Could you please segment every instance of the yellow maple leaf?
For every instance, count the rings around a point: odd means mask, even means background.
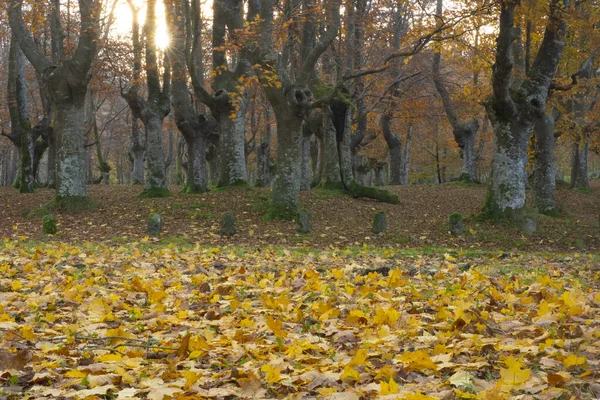
[[[13,282],[12,280],[11,287],[12,291],[19,291],[22,287],[21,281],[15,280]]]
[[[280,375],[280,368],[274,366],[270,364],[266,364],[261,367],[261,371],[265,373],[265,377],[269,383],[275,383],[281,380],[282,379]]]
[[[350,379],[358,382],[360,379],[360,375],[358,371],[357,371],[349,365],[346,365],[340,377],[341,380],[348,379]]]
[[[390,378],[389,381],[390,382],[380,381],[380,389],[379,394],[382,395],[380,396],[397,394],[399,391],[399,387],[397,383],[395,382],[393,378]]]
[[[571,354],[563,360],[563,362],[565,369],[567,369],[573,366],[582,365],[586,364],[587,363],[587,359],[583,356],[578,356],[574,354]]]
[[[36,337],[37,337],[33,331],[33,327],[29,326],[23,326],[21,329],[20,335],[25,339],[31,341],[36,339]]]
[[[437,366],[431,359],[426,351],[422,350],[415,350],[417,351],[404,353],[400,356],[400,360],[408,364],[406,367],[407,370],[420,371],[427,369],[437,371]]]
[[[114,320],[114,316],[112,314],[112,307],[102,298],[97,298],[91,302],[88,308],[88,312],[90,316],[94,321],[101,322],[105,321]]]
[[[184,388],[184,389],[188,390],[192,385],[198,381],[201,376],[202,375],[189,370],[185,370],[184,372],[183,370],[183,376],[185,377],[186,381]]]
[[[509,390],[515,387],[517,387],[523,384],[529,380],[531,376],[531,371],[528,369],[521,369],[523,365],[522,361],[515,359],[512,355],[505,360],[506,368],[501,368],[500,371],[502,385],[504,390]]]
[[[272,330],[276,337],[281,338],[285,338],[288,336],[288,332],[283,330],[282,327],[283,323],[282,321],[273,319],[273,317],[267,315],[266,319],[266,323],[268,327]]]

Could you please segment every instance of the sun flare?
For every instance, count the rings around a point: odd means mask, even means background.
[[[121,1],[115,8],[115,20],[112,30],[114,35],[123,36],[131,35],[132,25],[132,13],[130,8],[126,1]],[[164,5],[162,1],[158,1],[156,4],[157,27],[156,34],[155,43],[158,48],[162,50],[166,49],[170,42],[166,23]],[[141,0],[134,0],[134,4],[138,11],[140,25],[143,26],[145,20],[146,12],[145,1]]]

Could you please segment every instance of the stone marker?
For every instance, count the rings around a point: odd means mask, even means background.
[[[374,216],[372,230],[372,232],[376,234],[385,233],[387,229],[387,223],[386,216],[384,212],[377,212]]]
[[[537,223],[533,218],[529,217],[524,217],[522,223],[521,229],[524,233],[529,235],[535,233],[537,230]]]
[[[162,232],[162,228],[163,224],[162,218],[159,214],[153,213],[151,213],[148,219],[148,233],[149,235],[158,236]]]
[[[220,233],[223,236],[232,236],[236,233],[235,222],[235,218],[232,212],[227,212],[222,215]]]
[[[57,219],[55,215],[52,214],[48,214],[43,217],[42,221],[43,227],[43,233],[53,235],[57,233]]]
[[[449,229],[452,235],[461,235],[464,231],[464,225],[462,215],[458,213],[454,213],[450,215],[449,220]]]
[[[306,210],[299,210],[296,216],[296,232],[299,233],[305,234],[310,232],[310,215],[308,211]]]

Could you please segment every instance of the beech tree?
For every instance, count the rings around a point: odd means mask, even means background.
[[[122,95],[127,102],[134,116],[142,121],[145,127],[146,149],[145,161],[146,167],[145,188],[140,196],[147,197],[163,197],[171,195],[167,187],[165,165],[165,159],[163,141],[163,123],[171,108],[170,91],[170,65],[166,53],[163,61],[162,88],[161,83],[156,44],[156,0],[146,0],[146,18],[144,26],[145,48],[147,99],[143,98],[138,92],[139,88],[136,81],[135,70],[133,83],[127,92],[122,91]],[[141,53],[141,44],[138,40],[136,52]]]
[[[22,0],[11,0],[8,4],[8,13],[10,26],[15,38],[21,49],[38,74],[42,77],[42,83],[45,87],[52,112],[52,126],[55,134],[58,151],[57,186],[57,204],[76,208],[87,205],[91,202],[87,196],[85,173],[83,159],[85,138],[84,131],[84,106],[87,88],[90,79],[89,70],[96,54],[99,29],[98,17],[100,10],[100,0],[79,0],[80,26],[79,42],[71,58],[57,61],[47,58],[34,40],[23,19],[22,12]]]
[[[169,0],[165,2],[168,26],[171,33],[171,42],[168,51],[172,67],[172,97],[176,124],[184,139],[187,147],[187,181],[183,191],[187,193],[202,193],[208,191],[208,178],[206,161],[207,143],[209,136],[216,128],[216,120],[211,116],[205,116],[199,106],[199,98],[206,98],[204,91],[204,74],[201,55],[202,49],[200,4],[198,0],[192,0],[191,5],[187,2]],[[194,84],[196,104],[194,104],[188,90],[188,72]]]
[[[493,95],[486,104],[488,114],[493,126],[496,142],[496,150],[494,154],[489,192],[483,211],[489,216],[497,218],[519,218],[525,205],[526,189],[527,144],[536,120],[545,114],[548,92],[564,47],[564,40],[566,28],[566,11],[569,5],[569,0],[551,0],[549,4],[548,18],[542,42],[535,58],[527,75],[516,89],[512,87],[515,72],[513,50],[515,39],[515,11],[519,2],[508,1],[500,3],[499,32],[497,40],[496,57],[493,73]]]

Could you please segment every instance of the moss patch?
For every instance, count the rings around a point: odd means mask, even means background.
[[[144,198],[163,198],[170,197],[171,195],[170,191],[168,189],[164,188],[150,188],[143,191],[142,191],[138,197],[143,199]]]
[[[191,184],[189,185],[184,185],[181,190],[181,193],[186,194],[202,194],[211,191],[207,188],[197,184]]]
[[[395,204],[399,204],[399,199],[397,195],[385,190],[372,187],[363,186],[353,181],[348,188],[349,192],[355,197],[360,198],[369,198],[381,201],[385,203]]]

